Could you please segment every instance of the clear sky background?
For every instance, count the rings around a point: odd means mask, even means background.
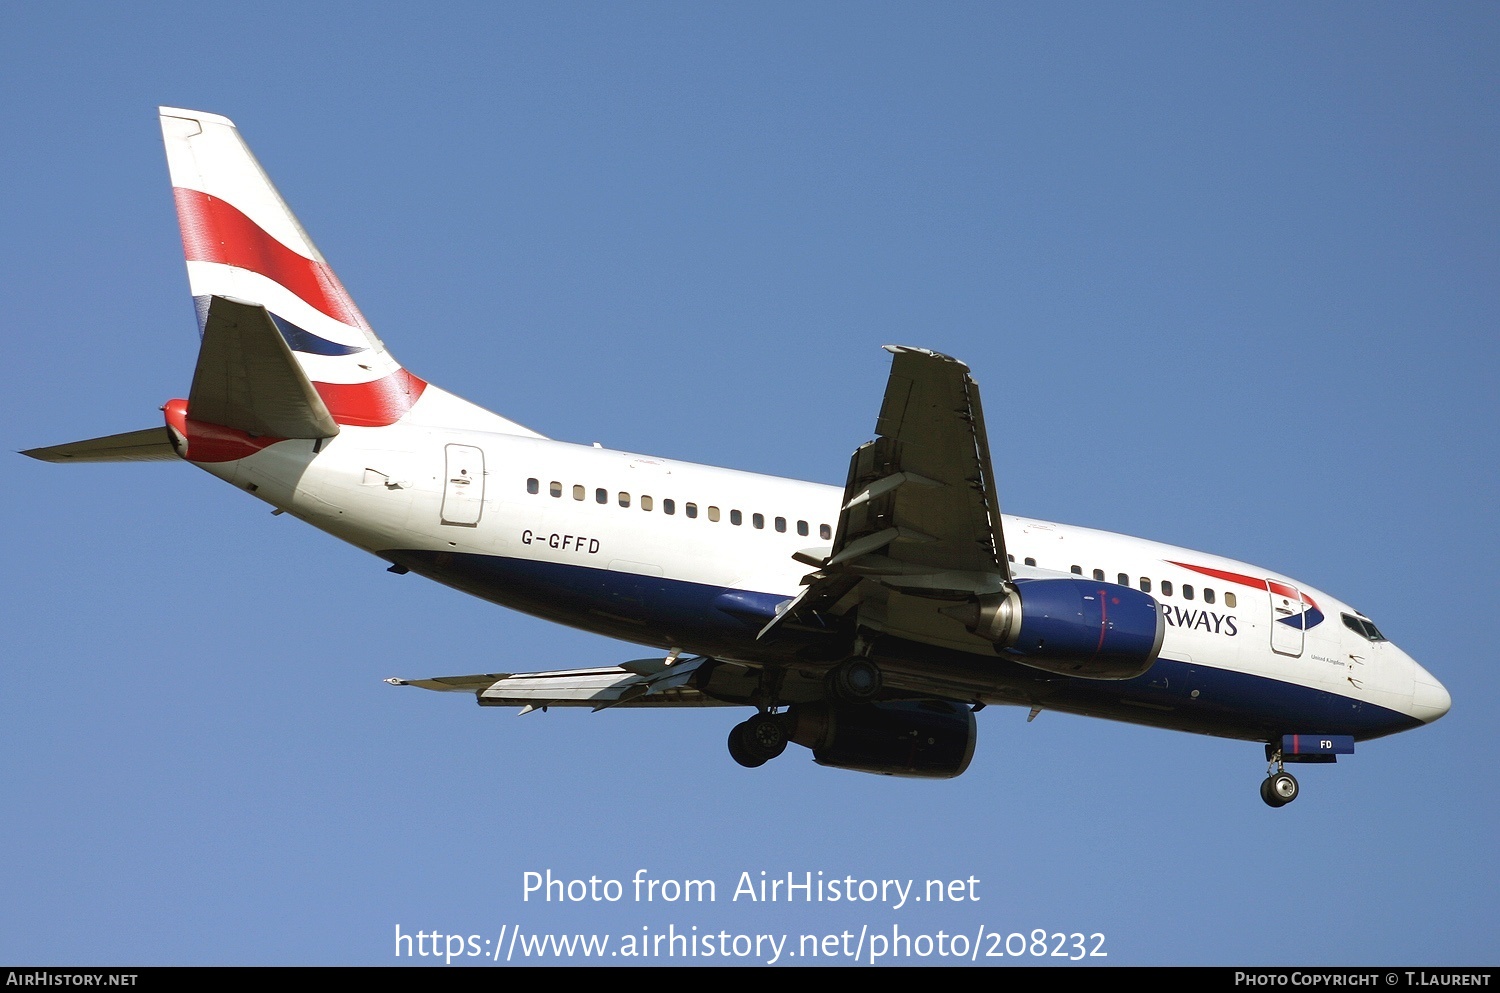
[[[1003,509],[1201,548],[1280,570],[1355,604],[1451,689],[1453,712],[1434,726],[1364,745],[1336,766],[1298,768],[1304,795],[1278,812],[1261,803],[1262,746],[1044,713],[988,708],[972,768],[952,782],[907,781],[818,768],[800,747],[757,771],[734,766],[723,744],[735,711],[514,714],[380,682],[385,677],[610,664],[641,650],[518,615],[406,576],[184,465],[62,467],[0,458],[0,506],[8,525],[0,747],[0,963],[393,963],[395,929],[495,936],[504,925],[540,932],[858,933],[1103,932],[1108,964],[1491,964],[1500,962],[1497,769],[1497,320],[1500,316],[1500,9],[1492,4],[799,4],[341,4],[8,4],[0,9],[0,282],[5,370],[0,439],[9,451],[151,426],[189,384],[197,340],[155,110],[167,103],[231,116],[395,355],[420,376],[557,438],[841,484],[851,450],[871,436],[893,341],[962,357],[983,386]],[[910,906],[732,902],[735,880],[764,871],[869,879],[977,878],[979,902]],[[656,879],[714,879],[714,904],[524,902],[523,872],[629,880],[640,868]]]

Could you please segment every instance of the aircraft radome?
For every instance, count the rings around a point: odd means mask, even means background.
[[[413,572],[506,607],[652,648],[652,656],[598,668],[389,680],[395,684],[474,694],[481,706],[748,707],[754,712],[729,732],[729,752],[741,766],[758,767],[797,742],[822,765],[891,775],[953,778],[967,769],[977,741],[976,712],[990,703],[1051,710],[1264,743],[1269,772],[1260,793],[1275,808],[1299,793],[1286,763],[1333,761],[1362,741],[1418,727],[1448,712],[1449,692],[1360,612],[1321,590],[1255,565],[1119,534],[1001,515],[978,387],[963,362],[928,350],[896,346],[873,438],[855,450],[842,488],[555,441],[442,390],[403,368],[381,342],[225,117],[162,107],[160,119],[202,342],[187,398],[166,402],[164,426],[25,452],[55,463],[183,459],[258,498],[387,561],[395,573]]]

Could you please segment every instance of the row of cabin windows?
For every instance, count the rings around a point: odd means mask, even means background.
[[[1194,600],[1198,592],[1193,585],[1184,583],[1180,585],[1181,596],[1186,600]],[[1170,598],[1174,592],[1174,583],[1169,580],[1162,580],[1159,585],[1159,594]],[[1213,589],[1205,587],[1201,591],[1202,599],[1206,604],[1216,604],[1217,596]],[[1235,592],[1227,591],[1223,594],[1224,605],[1232,608],[1237,606],[1237,598]],[[1139,577],[1139,587],[1142,592],[1152,593],[1153,581],[1147,577]],[[1118,585],[1131,586],[1130,576],[1125,573],[1118,573],[1115,580]],[[1094,569],[1091,576],[1098,581],[1107,581],[1105,571],[1101,569]],[[1082,576],[1084,571],[1080,565],[1073,565],[1069,568],[1072,574]],[[1023,562],[1029,566],[1036,566],[1036,559],[1027,556]],[[1016,559],[1011,555],[1008,559],[1013,563]]]
[[[673,498],[663,498],[660,502],[661,512],[669,516],[677,514],[678,504]],[[650,512],[656,509],[657,502],[652,495],[639,495],[638,504],[643,511]],[[572,499],[581,502],[588,498],[588,488],[581,484],[574,484],[571,488]],[[603,505],[610,503],[610,493],[605,487],[594,488],[594,502]],[[699,515],[699,505],[693,502],[686,502],[682,506],[684,516],[695,520]],[[620,507],[627,508],[632,505],[632,494],[619,490],[614,500]],[[728,516],[729,522],[736,527],[744,524],[744,515],[740,509],[730,509]],[[719,506],[710,505],[705,508],[707,520],[718,523],[722,519]],[[556,480],[549,482],[548,493],[555,498],[562,498],[564,491],[563,484]],[[775,532],[784,533],[788,532],[788,519],[777,515],[772,521]],[[753,529],[766,528],[766,516],[760,513],[751,513],[750,518]],[[796,520],[795,525],[796,533],[801,536],[810,536],[810,524],[805,520]],[[829,524],[820,524],[818,528],[820,540],[832,540],[832,529]],[[540,493],[540,481],[536,478],[527,478],[527,492],[534,495]]]

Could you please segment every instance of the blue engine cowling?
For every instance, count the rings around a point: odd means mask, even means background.
[[[1166,627],[1157,601],[1150,595],[1123,585],[1077,578],[1015,580],[1013,591],[980,597],[968,621],[970,630],[992,641],[1006,656],[1030,666],[1065,675],[1099,679],[1129,679],[1148,671],[1160,652]]]
[[[869,773],[916,778],[954,778],[967,770],[977,739],[977,723],[970,707],[947,701],[924,700],[920,701],[889,701],[860,705],[801,704],[789,709],[791,724],[790,740],[812,749],[817,764]]]

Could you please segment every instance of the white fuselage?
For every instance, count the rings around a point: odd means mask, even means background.
[[[799,551],[826,555],[840,513],[841,488],[547,440],[492,415],[494,431],[442,428],[420,414],[479,416],[476,408],[431,387],[408,419],[383,428],[347,427],[315,453],[312,441],[285,441],[238,461],[201,466],[315,526],[395,562],[420,561],[417,571],[489,599],[570,624],[665,649],[733,657],[752,663],[774,657],[749,633],[703,628],[700,619],[671,612],[704,612],[709,594],[742,593],[782,600],[795,596],[809,568],[792,557]],[[1394,644],[1362,634],[1343,619],[1358,612],[1328,595],[1276,573],[1230,559],[1108,532],[1007,516],[1002,525],[1016,577],[1078,575],[1147,590],[1159,601],[1167,626],[1159,663],[1138,681],[1142,694],[1105,701],[1092,680],[1082,700],[1043,686],[1020,693],[1000,679],[992,692],[976,688],[977,701],[1017,703],[1047,699],[1048,706],[1164,726],[1211,730],[1179,715],[1209,691],[1224,694],[1224,678],[1239,675],[1316,693],[1326,714],[1344,707],[1370,714],[1402,715],[1411,727],[1445,713],[1449,698],[1438,682]],[[923,641],[940,653],[973,655],[975,640],[957,624]],[[1361,738],[1402,728],[1373,720],[1349,726]],[[498,564],[502,579],[449,567],[458,562]],[[544,588],[535,598],[517,589],[518,574]],[[1235,725],[1222,733],[1248,737],[1254,732]],[[1157,720],[1152,707],[1175,712]],[[1197,675],[1204,689],[1185,689]]]

